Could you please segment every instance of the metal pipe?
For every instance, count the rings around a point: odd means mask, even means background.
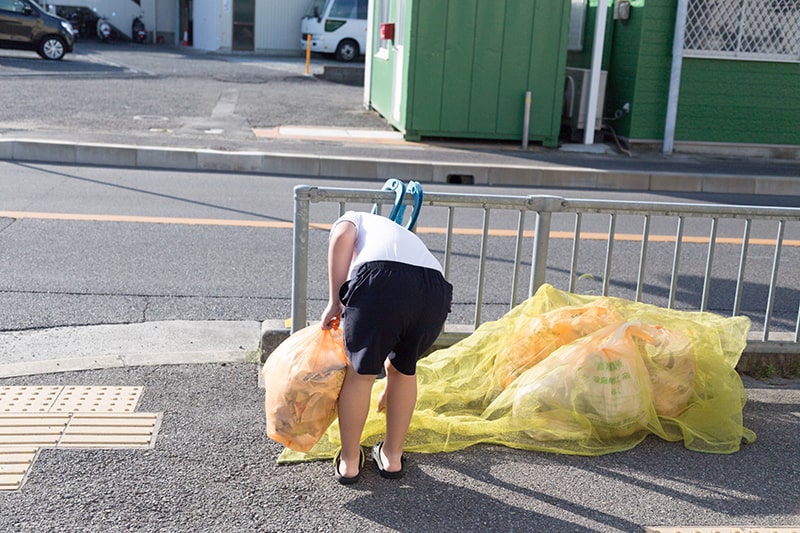
[[[579,245],[581,224],[582,220],[581,213],[576,213],[575,218],[575,223],[573,233],[573,243],[570,268],[570,277],[568,287],[568,292],[574,292],[576,281]]]
[[[450,280],[449,273],[451,254],[453,232],[454,216],[454,207],[448,207],[447,228],[445,240],[445,251],[443,269],[445,278]]]
[[[668,94],[667,109],[665,123],[664,138],[662,152],[666,154],[672,154],[674,147],[674,140],[682,67],[685,32],[688,4],[688,0],[678,0],[678,2],[674,32],[672,54],[672,64]]]
[[[677,288],[677,281],[682,243],[684,224],[684,216],[679,216],[678,220],[676,240],[674,252],[669,297],[668,304],[668,308],[673,309],[674,307],[675,295]]]
[[[718,222],[718,218],[714,217],[712,220],[709,238],[709,244],[705,269],[700,311],[706,311],[708,306],[708,297],[710,288],[710,284],[712,276],[712,269],[714,253],[716,245],[716,238]]]
[[[307,318],[308,252],[309,218],[310,206],[307,197],[310,187],[302,185],[294,187],[293,261],[292,290],[291,325],[291,334],[305,327]]]
[[[602,296],[609,296],[609,280],[611,273],[612,254],[613,250],[614,239],[616,220],[616,214],[611,214],[610,216],[608,233],[606,257],[605,262],[603,278]]]
[[[545,283],[550,231],[552,212],[537,212],[537,217],[535,225],[534,243],[532,255],[531,276],[528,293],[528,297],[532,296],[541,285]]]
[[[516,307],[517,302],[517,296],[519,280],[519,273],[522,260],[521,255],[522,245],[524,237],[525,211],[520,209],[518,219],[516,241],[514,259],[514,268],[512,278],[512,286],[510,304],[510,308]]]
[[[640,302],[642,296],[644,280],[644,275],[650,227],[650,216],[646,215],[644,218],[644,225],[642,235],[642,241],[640,253],[640,259],[637,280],[637,288],[635,301]]]
[[[749,243],[749,238],[751,227],[751,219],[747,219],[745,222],[745,226],[743,235],[742,246],[740,257],[733,308],[732,312],[734,316],[738,315],[741,307],[741,299],[743,287],[743,280]]]
[[[594,42],[593,40],[588,106],[585,126],[584,129],[584,144],[589,145],[594,144],[595,128],[595,124],[597,116],[597,108],[599,97],[600,76],[602,68],[602,59],[605,37],[608,6],[608,0],[598,0],[595,22]]]
[[[306,43],[305,66],[305,75],[308,76],[310,75],[310,66],[311,44],[311,34],[307,34],[306,39]]]
[[[481,309],[483,302],[483,293],[485,273],[485,267],[487,250],[488,232],[490,209],[484,207],[484,211],[481,240],[478,279],[478,285],[476,297],[476,304],[474,326],[476,328],[480,325],[481,313]]]
[[[523,127],[522,149],[527,151],[528,147],[529,130],[530,122],[531,98],[531,91],[526,91],[525,96],[524,108]]]
[[[785,221],[780,221],[778,225],[778,232],[776,237],[776,241],[769,287],[767,307],[765,314],[765,319],[762,340],[765,343],[768,339],[770,326],[774,304],[775,295],[782,244],[785,225]]]

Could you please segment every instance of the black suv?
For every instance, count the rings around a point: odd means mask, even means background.
[[[48,13],[32,0],[0,0],[0,48],[30,50],[36,51],[42,58],[54,60],[61,60],[65,54],[73,51],[74,41],[73,29],[70,23],[62,18]]]

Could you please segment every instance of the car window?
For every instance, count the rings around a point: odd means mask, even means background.
[[[368,18],[368,0],[358,0],[357,5],[357,18],[365,20]]]
[[[332,18],[336,17],[343,18],[356,18],[356,0],[337,0],[333,7],[331,9],[329,15]]]
[[[20,0],[0,0],[0,10],[10,11],[15,12],[22,13],[24,8],[26,4]]]

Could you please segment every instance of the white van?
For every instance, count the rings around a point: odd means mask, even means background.
[[[346,62],[352,61],[365,53],[366,43],[368,0],[312,0],[306,12],[301,21],[301,49],[306,49],[308,35],[311,35],[311,51],[316,52],[334,54],[338,60]]]

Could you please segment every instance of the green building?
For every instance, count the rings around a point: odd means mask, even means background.
[[[527,123],[528,139],[555,147],[558,141],[570,6],[569,0],[373,0],[372,47],[368,79],[370,105],[409,139],[424,137],[456,137],[490,139],[521,139]],[[525,120],[526,104],[529,100],[529,121]]]
[[[661,149],[670,134],[676,151],[703,153],[733,152],[797,158],[800,146],[800,3],[794,0],[682,0],[686,21],[679,20],[679,0],[609,0],[603,40],[602,67],[604,79],[600,92],[601,129],[640,149]],[[553,147],[560,128],[563,142],[562,114],[574,106],[566,69],[591,69],[598,0],[372,0],[374,37],[369,79],[370,104],[409,139],[424,137],[466,137],[490,139],[521,139],[524,123],[524,93],[532,91],[529,139]],[[680,61],[672,61],[676,22],[684,35],[683,47],[677,47]],[[394,23],[394,40],[380,39],[381,24]],[[670,102],[670,76],[679,71],[673,95]],[[669,112],[673,113],[674,127],[667,129]]]
[[[800,142],[800,3],[788,0],[757,1],[753,0],[687,0],[686,15],[674,133],[675,149],[682,151],[710,151],[751,149],[778,156],[795,151]],[[640,0],[631,2],[627,19],[616,16],[619,6],[610,5],[605,41],[604,66],[608,73],[604,114],[617,120],[607,120],[621,136],[633,144],[661,144],[664,140],[671,72],[673,68],[673,45],[678,7],[678,0]],[[585,36],[585,53],[570,53],[569,64],[586,67],[591,45],[588,30]],[[593,27],[597,0],[588,3],[587,27]],[[622,111],[627,102],[630,112]]]

